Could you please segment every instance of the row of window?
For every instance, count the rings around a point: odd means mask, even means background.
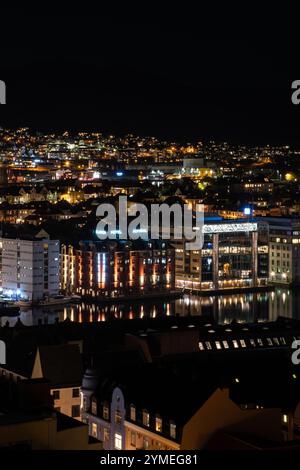
[[[158,434],[163,432],[163,422],[161,417],[157,415],[155,418],[155,430]],[[150,426],[150,414],[147,410],[143,410],[142,417],[142,422],[143,426],[149,428]],[[169,424],[169,434],[171,438],[176,439],[176,427],[175,423],[171,422]],[[136,408],[133,404],[130,407],[130,420],[136,423],[137,417]],[[122,422],[122,415],[120,411],[116,409],[114,417],[114,422],[120,425]],[[104,420],[109,420],[109,405],[103,405],[102,415]],[[92,400],[92,414],[97,415],[97,404],[96,400]]]
[[[79,398],[80,396],[80,389],[78,388],[73,388],[72,391],[72,397],[75,398]],[[60,390],[54,390],[52,391],[52,395],[55,401],[60,399]]]
[[[199,342],[199,350],[203,351],[206,350],[217,350],[230,349],[247,348],[247,344],[246,341],[250,343],[248,343],[251,347],[274,346],[286,345],[286,341],[284,337],[278,337],[280,338],[275,337],[271,338],[259,338],[246,340],[242,339],[211,341]]]
[[[163,429],[163,422],[161,417],[157,415],[155,418],[155,431],[159,433],[162,433]],[[150,427],[150,415],[148,411],[147,410],[143,410],[142,417],[142,422],[143,426],[148,427]],[[170,421],[169,428],[169,434],[171,438],[175,439],[176,437],[176,427],[175,423],[171,422]],[[130,407],[130,420],[135,422],[136,420],[136,408],[133,404]]]

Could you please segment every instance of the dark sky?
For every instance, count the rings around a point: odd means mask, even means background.
[[[40,130],[88,129],[119,133],[131,132],[182,140],[209,138],[245,143],[279,143],[300,145],[300,108],[291,104],[291,82],[300,78],[299,62],[300,42],[294,38],[267,36],[258,39],[253,37],[233,38],[223,33],[219,37],[212,31],[210,35],[202,33],[201,22],[178,16],[173,20],[142,15],[138,20],[129,16],[71,13],[58,15],[30,14],[24,10],[23,14],[8,12],[1,16],[1,45],[0,78],[7,83],[7,105],[0,107],[0,125],[7,127],[25,125]]]

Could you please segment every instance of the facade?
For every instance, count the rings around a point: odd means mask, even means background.
[[[185,251],[185,241],[174,241],[175,251],[176,287],[194,290],[215,290],[236,287],[245,287],[266,285],[268,276],[268,248],[267,227],[264,223],[259,224],[253,220],[225,220],[218,216],[205,218],[203,230],[204,236],[204,243],[201,250]]]
[[[269,228],[269,279],[271,283],[282,284],[287,285],[300,283],[300,219],[294,218],[289,218],[275,217],[273,218],[266,218]]]
[[[153,246],[152,242],[143,242],[136,245],[131,242],[117,242],[109,244],[97,241],[81,241],[77,247],[62,245],[62,257],[61,284],[64,291],[95,297],[100,296],[113,296],[137,294],[159,291],[173,290],[175,286],[174,265],[174,250],[167,247],[165,243]]]
[[[50,392],[52,396],[54,409],[70,417],[80,420],[80,387],[82,380],[81,355],[80,350],[77,344],[62,344],[64,345],[46,346],[40,346],[37,350],[31,376],[32,379],[45,379],[49,381],[50,387]]]
[[[48,383],[39,379],[34,380],[20,380],[13,384],[12,388],[14,395],[14,405],[12,410],[8,406],[1,407],[0,420],[0,450],[96,450],[98,451],[102,449],[102,444],[89,437],[87,426],[82,423],[54,410],[50,406],[50,399]],[[2,385],[0,382],[0,392]]]
[[[59,294],[59,281],[60,259],[59,253],[60,245],[58,240],[50,240],[45,233],[45,237],[28,239],[18,238],[12,238],[0,237],[0,281],[3,294],[16,299],[33,300],[39,300]]]
[[[282,426],[282,412],[278,409],[243,409],[230,399],[228,389],[217,389],[208,393],[205,397],[199,392],[198,399],[192,412],[188,406],[181,411],[182,416],[178,421],[159,414],[154,411],[150,411],[149,402],[145,399],[145,406],[138,407],[126,394],[126,388],[116,387],[111,390],[111,400],[103,401],[100,394],[96,394],[87,399],[83,382],[82,394],[84,406],[82,410],[83,421],[89,424],[89,435],[102,442],[104,450],[166,450],[170,451],[203,449],[216,432],[223,430],[229,427],[239,433],[243,433],[249,430],[257,437],[267,436],[279,442],[283,439]],[[174,402],[173,409],[183,404]],[[194,400],[193,393],[190,400]]]

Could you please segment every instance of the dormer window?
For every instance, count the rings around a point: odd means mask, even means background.
[[[162,420],[160,416],[156,416],[155,424],[155,428],[156,432],[157,432],[161,433],[162,431]]]
[[[176,439],[176,424],[174,422],[170,422],[170,437],[174,439]]]
[[[130,405],[130,420],[132,421],[136,421],[136,407],[134,405]]]
[[[147,427],[151,426],[150,425],[150,416],[148,412],[149,411],[144,410],[143,413],[143,425]]]
[[[103,418],[106,420],[110,419],[109,418],[109,408],[107,404],[104,404],[103,407]]]
[[[97,400],[94,398],[92,401],[92,413],[93,415],[97,415]]]

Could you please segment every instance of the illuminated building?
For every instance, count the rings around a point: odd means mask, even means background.
[[[268,222],[269,228],[269,278],[270,282],[278,284],[300,284],[300,220],[298,219],[278,217],[270,218],[269,217],[264,219]]]
[[[106,243],[99,241],[82,241],[75,247],[62,245],[62,256],[61,279],[62,288],[66,291],[93,297],[102,296],[114,296],[136,294],[159,291],[173,291],[175,286],[174,271],[174,250],[167,247],[165,243],[157,243],[138,241],[134,243],[130,241],[122,242],[122,241]]]
[[[202,250],[185,250],[185,241],[181,240],[172,242],[176,252],[176,287],[194,290],[237,288],[241,287],[262,285],[266,284],[268,276],[268,251],[267,228],[264,224],[258,225],[255,221],[235,220],[228,220],[217,217],[206,217],[203,228],[204,240]]]
[[[6,234],[0,238],[1,287],[3,294],[14,299],[35,300],[41,300],[45,298],[57,295],[59,292],[60,249],[58,240],[50,240],[47,233],[42,230],[36,236],[19,234],[12,237]]]

